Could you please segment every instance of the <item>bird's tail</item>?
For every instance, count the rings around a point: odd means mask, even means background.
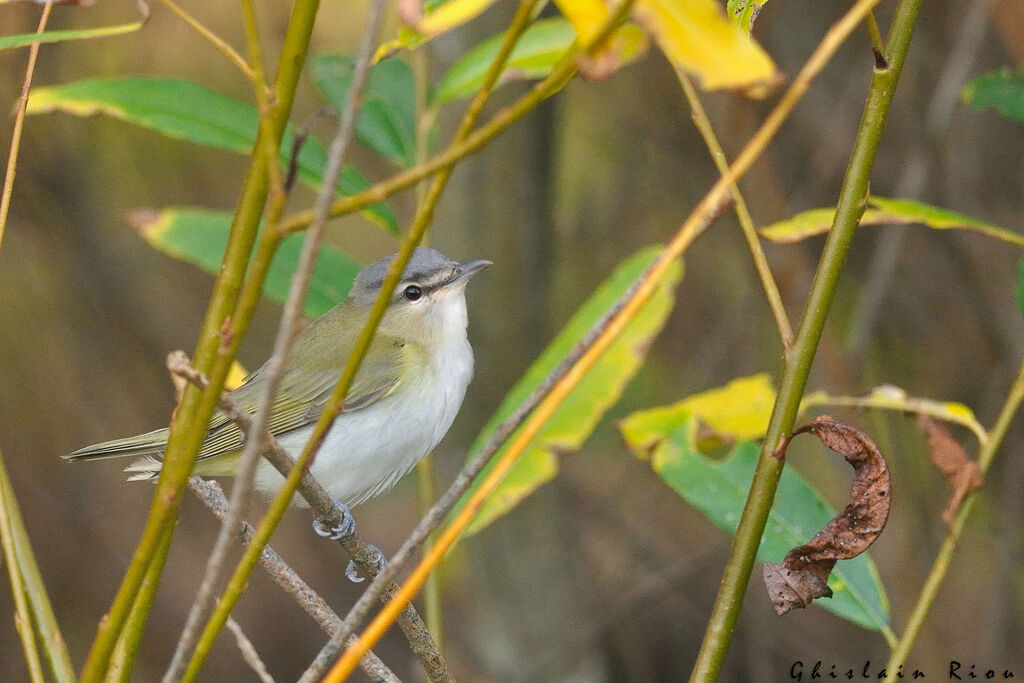
[[[92,460],[125,457],[137,457],[133,463],[124,469],[129,474],[129,481],[154,479],[158,474],[162,464],[161,457],[166,448],[169,430],[164,428],[144,434],[91,445],[64,456],[65,461]]]

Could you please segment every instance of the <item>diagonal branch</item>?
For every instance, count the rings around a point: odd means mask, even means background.
[[[445,681],[450,679],[446,662],[416,609],[410,605],[399,617],[398,624],[431,681]],[[295,466],[295,461],[267,429],[260,434],[254,433],[252,416],[224,393],[219,404],[221,409],[241,430],[247,442],[252,441],[258,442],[260,455],[270,462],[283,476],[287,476]],[[307,470],[300,481],[298,492],[309,505],[314,516],[325,528],[337,528],[343,521],[342,514],[334,504],[330,496]],[[374,579],[386,560],[377,548],[364,542],[357,532],[341,538],[338,542],[349,555],[363,577]],[[173,374],[205,390],[209,383],[204,376],[192,367],[184,353],[179,351],[168,355],[168,367]],[[220,502],[214,494],[204,492],[216,484],[206,484],[201,498],[222,521],[226,519],[229,507],[227,501]],[[249,546],[255,533],[254,528],[240,520],[245,545]],[[316,595],[304,584],[293,592],[301,602],[308,595]],[[331,623],[329,628],[322,623],[329,635],[333,636],[341,631],[342,621],[335,615],[337,626]],[[382,600],[386,601],[398,590],[398,586],[392,583],[386,587]],[[190,487],[195,493],[197,484],[201,479],[194,477],[190,481]],[[264,564],[267,546],[259,556],[259,563]]]
[[[824,38],[761,127],[730,166],[728,173],[722,175],[694,210],[661,255],[614,307],[615,311],[603,329],[594,331],[593,342],[561,377],[549,377],[553,382],[551,392],[540,404],[506,448],[503,455],[438,541],[431,553],[419,564],[403,586],[397,602],[389,604],[359,638],[359,648],[348,650],[325,681],[339,681],[350,671],[358,659],[360,648],[371,646],[379,639],[401,605],[412,599],[424,579],[469,522],[489,492],[493,489],[552,411],[576,385],[586,371],[643,304],[648,300],[671,263],[678,258],[721,208],[729,187],[745,173],[765,148],[814,79],[864,15],[878,0],[860,0]],[[424,538],[422,522],[399,551],[380,579],[392,576],[402,569],[411,552],[404,552]],[[443,518],[447,511],[438,510],[437,518]],[[447,493],[441,502],[449,500]]]
[[[332,635],[340,630],[342,623],[341,619],[330,607],[280,556],[273,548],[267,546],[262,550],[259,561],[275,583],[295,598],[296,602],[313,618],[324,631]],[[225,520],[229,504],[220,487],[215,481],[207,481],[194,475],[189,481],[189,488],[210,510],[221,522]],[[360,663],[363,670],[375,681],[398,681],[397,677],[374,654],[370,653]],[[234,532],[244,546],[251,542],[254,531],[252,526],[243,521]]]

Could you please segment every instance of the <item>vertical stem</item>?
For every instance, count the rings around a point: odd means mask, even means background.
[[[154,560],[150,565],[143,583],[143,587],[137,597],[111,657],[111,663],[106,676],[106,683],[126,683],[130,680],[135,660],[142,638],[147,615],[155,598],[155,588],[164,565],[172,536],[171,530],[166,530]]]
[[[5,470],[0,470],[1,477],[0,482],[0,545],[7,567],[15,609],[13,618],[20,641],[31,680],[35,683],[41,683],[45,681],[27,599],[27,593],[14,538],[14,526],[11,512],[18,508]]]
[[[750,490],[701,648],[690,681],[716,681],[722,667],[739,614],[746,588],[784,464],[773,455],[774,450],[792,429],[806,382],[854,232],[865,207],[871,169],[901,71],[922,0],[900,0],[894,17],[887,50],[887,68],[875,68],[855,144],[837,205],[836,215],[827,239],[792,348],[785,354],[779,390]]]
[[[29,50],[29,56],[22,88],[16,109],[11,142],[3,187],[0,193],[0,247],[3,240],[11,201],[19,151],[31,84],[40,47],[40,43],[31,43]],[[45,29],[52,7],[52,2],[46,2],[43,8],[37,28],[37,33],[42,33]]]
[[[421,165],[429,155],[429,139],[435,116],[428,110],[429,70],[429,44],[419,47],[410,54],[415,78],[415,165]],[[436,572],[428,580],[423,592],[423,608],[425,622],[440,651],[444,651],[443,634],[443,623],[440,578]],[[420,517],[424,516],[436,502],[437,488],[433,454],[429,454],[416,464],[418,510]],[[424,180],[415,186],[415,203],[418,211],[423,204],[428,184]],[[424,552],[429,550],[432,540],[428,538],[424,546]]]

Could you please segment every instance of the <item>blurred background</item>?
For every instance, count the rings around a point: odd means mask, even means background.
[[[0,444],[72,656],[79,667],[139,538],[152,488],[124,482],[120,462],[68,465],[58,456],[88,444],[165,425],[174,404],[163,358],[171,349],[193,350],[213,278],[149,248],[124,220],[128,210],[179,205],[231,209],[247,167],[244,157],[190,145],[107,119],[49,115],[27,119],[11,216],[0,254]],[[740,376],[779,369],[780,343],[735,218],[728,212],[692,247],[675,309],[639,375],[581,452],[561,457],[562,474],[484,532],[459,545],[443,569],[446,647],[457,678],[475,681],[672,681],[689,676],[731,540],[686,504],[623,445],[612,423],[637,408],[665,404]],[[618,262],[641,246],[667,240],[717,177],[670,67],[655,50],[600,84],[577,81],[458,168],[433,224],[432,244],[456,259],[489,258],[496,264],[469,287],[470,329],[478,366],[464,408],[436,455],[439,484],[452,480],[472,439],[506,392],[577,307]],[[912,226],[858,230],[808,388],[855,395],[887,382],[920,396],[964,402],[991,426],[1024,354],[1024,325],[1012,297],[1020,253],[979,236]],[[958,102],[959,89],[972,77],[1024,61],[1024,4],[1014,0],[963,2],[926,2],[871,179],[874,193],[923,200],[1017,231],[1024,229],[1024,127],[989,111],[977,112]],[[1023,674],[1022,437],[1018,419],[1008,436],[909,665],[939,674],[951,659]],[[859,31],[839,52],[741,186],[758,225],[835,202],[868,86],[872,61],[867,31]],[[923,440],[908,417],[836,410],[833,414],[872,432],[888,456],[896,495],[889,528],[872,550],[892,602],[893,627],[901,631],[943,535],[948,485],[927,463]],[[889,651],[883,639],[814,607],[776,618],[756,571],[721,680],[785,680],[794,661],[883,666]],[[158,4],[151,19],[142,32],[120,38],[43,47],[35,83],[54,84],[87,77],[146,74],[187,78],[246,101],[250,88],[228,62]],[[192,497],[186,500],[134,680],[157,680],[173,648],[217,526],[210,514]],[[314,622],[257,570],[235,614],[279,681],[296,678],[325,640]],[[754,34],[785,73],[793,76],[846,4],[773,0],[758,19]],[[272,543],[342,615],[360,592],[342,576],[348,558],[310,533],[308,512],[291,511]],[[356,509],[362,534],[390,555],[417,520],[414,480],[409,476],[392,494]],[[822,238],[766,249],[794,325],[818,259]],[[727,154],[734,156],[773,104],[708,93],[704,101]],[[353,53],[363,25],[365,3],[323,1],[311,53]],[[513,3],[499,3],[476,22],[430,45],[434,77],[469,47],[506,26]],[[395,250],[396,241],[356,216],[331,225],[329,239],[366,263]],[[809,446],[790,460],[839,508],[849,484],[847,467]],[[98,26],[135,20],[134,2],[105,2],[91,8],[59,7],[52,28]],[[254,369],[270,352],[280,307],[263,303],[240,356]],[[237,46],[244,46],[236,6],[186,1],[185,7]],[[0,108],[14,109],[28,50],[0,51]],[[227,634],[223,636],[201,679],[251,680]],[[0,619],[0,681],[27,679],[11,618]],[[375,650],[406,681],[423,678],[400,636],[391,633]],[[282,3],[259,3],[268,63],[276,56],[289,9]],[[0,9],[4,35],[34,31],[40,8],[19,2]],[[302,122],[322,105],[308,81],[301,88],[293,119]],[[372,179],[393,170],[366,151],[353,160]],[[491,110],[513,99],[526,86],[510,86],[496,95]],[[404,225],[412,214],[410,195],[392,202]],[[448,135],[462,109],[453,107],[441,122]],[[0,590],[0,613],[13,614],[10,592]],[[883,2],[877,15],[884,30],[894,3]],[[300,190],[291,207],[309,207],[312,195]],[[6,159],[10,117],[0,137]],[[973,457],[976,443],[958,431]]]

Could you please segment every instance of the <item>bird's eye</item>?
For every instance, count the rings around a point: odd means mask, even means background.
[[[415,301],[421,298],[422,294],[422,290],[419,286],[413,285],[409,285],[404,290],[403,295],[407,300],[411,301]]]

